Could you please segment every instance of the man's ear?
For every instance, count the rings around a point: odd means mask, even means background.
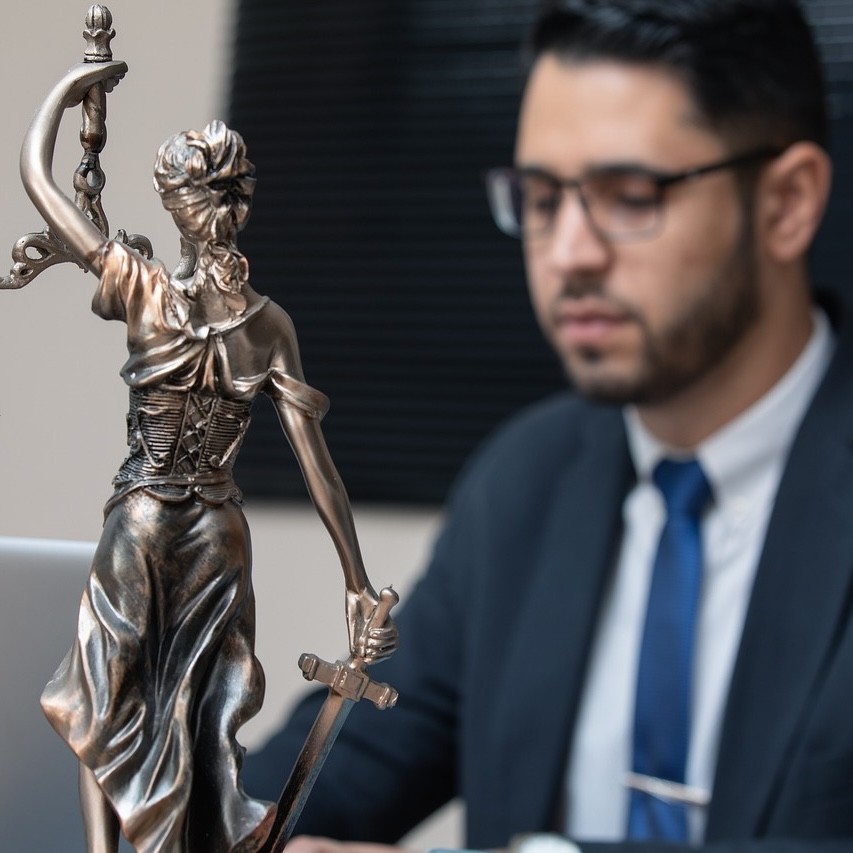
[[[832,167],[828,154],[819,145],[809,142],[798,142],[789,147],[764,170],[758,182],[756,212],[757,216],[756,225],[764,250],[775,262],[786,263],[802,258],[807,252],[822,219],[831,187]]]

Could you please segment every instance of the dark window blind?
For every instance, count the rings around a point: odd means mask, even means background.
[[[252,218],[241,239],[255,287],[281,304],[295,319],[307,380],[333,400],[323,428],[346,487],[355,501],[440,502],[466,456],[498,422],[525,404],[566,385],[556,359],[542,341],[528,305],[519,245],[495,231],[488,214],[481,177],[486,168],[511,162],[519,93],[519,42],[535,14],[536,0],[244,0],[239,4],[229,118],[246,139],[259,180]],[[806,5],[826,54],[835,120],[834,142],[839,181],[813,261],[819,281],[842,282],[850,269],[851,177],[848,153],[853,145],[853,19],[849,2],[812,2]],[[246,494],[257,497],[303,497],[306,489],[271,407],[259,400],[237,473]]]
[[[834,186],[827,214],[812,253],[812,265],[817,285],[836,290],[849,299],[853,290],[848,283],[853,267],[853,248],[851,238],[853,231],[853,2],[849,0],[809,0],[803,4],[812,23],[824,57],[833,123],[830,148],[834,163]]]
[[[259,177],[253,215],[240,243],[250,262],[253,285],[280,303],[295,320],[307,381],[329,395],[333,405],[323,424],[329,447],[352,499],[366,501],[441,502],[463,459],[494,425],[523,404],[564,385],[557,361],[541,340],[527,302],[519,244],[497,233],[489,218],[481,177],[486,167],[510,163],[518,96],[518,39],[531,15],[531,3],[385,0],[325,0],[305,3],[246,0],[240,4],[230,120],[245,138]],[[247,494],[258,496],[303,496],[306,489],[270,405],[258,401],[237,476]]]

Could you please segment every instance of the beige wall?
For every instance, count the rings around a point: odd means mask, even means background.
[[[94,281],[72,265],[50,269],[24,290],[0,293],[0,535],[92,540],[99,536],[101,508],[112,476],[125,451],[124,420],[127,392],[117,373],[124,355],[123,326],[98,320],[88,309]],[[173,265],[179,252],[174,229],[151,186],[151,168],[158,145],[172,132],[202,125],[221,115],[230,56],[231,0],[199,0],[195,2],[111,0],[116,36],[112,44],[115,57],[127,61],[131,71],[107,102],[109,141],[102,162],[108,180],[103,198],[112,233],[120,228],[149,235],[159,258]],[[302,650],[337,657],[345,646],[341,577],[334,550],[309,506],[256,506],[246,507],[253,533],[259,630],[258,651],[268,676],[268,696],[263,713],[245,729],[245,743],[255,745],[273,728],[283,709],[304,687],[294,663]],[[21,188],[17,167],[19,146],[35,108],[61,73],[83,57],[82,27],[87,4],[58,0],[33,0],[23,17],[38,24],[38,38],[29,25],[7,30],[0,62],[0,107],[5,123],[0,139],[0,274],[12,263],[7,253],[20,235],[44,227]],[[393,583],[404,596],[423,561],[438,520],[438,511],[354,508],[368,568],[376,585]],[[79,110],[70,110],[58,143],[55,174],[68,185],[79,157]],[[414,844],[452,844],[457,835],[458,816],[455,812],[412,840]]]
[[[123,330],[119,324],[100,321],[88,310],[94,281],[77,268],[67,264],[48,270],[24,290],[0,293],[0,446],[3,486],[0,502],[0,533],[80,539],[97,538],[99,526],[98,508],[124,449],[123,427],[126,391],[117,373],[123,359]],[[205,0],[204,4],[113,0],[110,4],[117,33],[112,43],[114,55],[128,62],[131,71],[109,99],[107,121],[109,140],[102,162],[108,178],[103,200],[113,234],[119,227],[151,236],[157,255],[172,263],[178,258],[175,232],[151,185],[151,169],[158,146],[170,133],[209,121],[219,113],[229,52],[230,3],[225,0]],[[17,174],[20,142],[39,102],[62,73],[82,58],[84,42],[81,34],[87,5],[66,0],[33,0],[25,18],[38,21],[39,30],[22,27],[17,39],[8,28],[0,61],[0,101],[5,129],[0,138],[0,185],[4,190],[0,215],[0,248],[3,274],[11,263],[8,252],[19,235],[44,226],[26,197]],[[59,184],[70,189],[71,176],[79,158],[80,110],[73,109],[60,131],[55,170]]]

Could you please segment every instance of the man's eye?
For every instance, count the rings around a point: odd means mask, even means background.
[[[540,212],[550,212],[556,209],[558,202],[558,198],[556,194],[550,193],[539,193],[526,195],[525,202],[528,209]]]
[[[657,201],[655,195],[639,193],[622,192],[613,198],[613,202],[618,205],[625,208],[635,210],[642,210],[656,205]]]
[[[597,203],[613,209],[620,209],[624,211],[641,211],[656,206],[658,199],[657,187],[646,176],[625,174],[616,175],[598,175],[587,183],[587,190],[589,197]]]
[[[557,208],[559,201],[559,192],[555,191],[554,187],[543,181],[531,180],[522,186],[522,193],[524,205],[527,210],[542,213],[552,212]]]

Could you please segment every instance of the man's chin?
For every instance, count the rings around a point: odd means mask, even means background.
[[[575,381],[570,378],[574,390],[586,399],[597,404],[612,405],[624,405],[642,402],[643,395],[632,387],[621,384],[597,382],[593,383]]]
[[[620,374],[612,369],[608,369],[603,363],[595,364],[593,359],[585,359],[581,365],[573,364],[571,359],[565,359],[564,366],[569,380],[574,390],[584,397],[597,403],[620,405],[642,402],[646,395],[645,381],[636,376]]]
[[[567,374],[573,389],[580,395],[593,402],[601,404],[621,405],[655,406],[670,401],[696,380],[697,376],[693,374],[676,372],[639,375],[620,375],[613,372],[582,370],[573,370],[567,367]]]

